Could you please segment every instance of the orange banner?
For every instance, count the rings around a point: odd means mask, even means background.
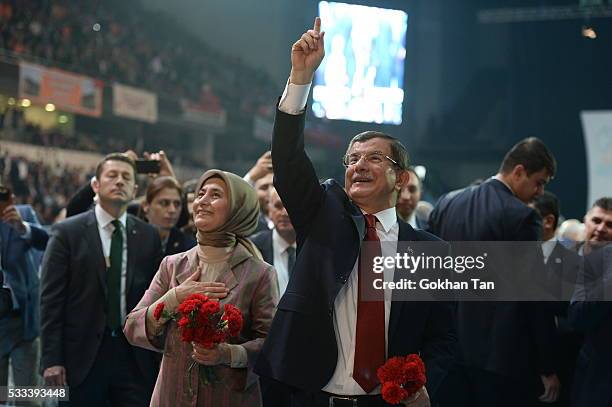
[[[103,85],[101,81],[84,76],[25,62],[20,62],[19,97],[29,99],[36,104],[54,103],[58,109],[84,115],[98,117],[102,116],[102,99]]]

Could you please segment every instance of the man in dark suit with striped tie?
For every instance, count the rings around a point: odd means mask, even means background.
[[[161,256],[161,244],[158,233],[154,227],[126,213],[127,207],[136,192],[136,169],[134,161],[125,154],[109,154],[98,164],[93,188],[98,197],[98,202],[94,209],[69,218],[54,226],[43,261],[41,287],[41,309],[42,369],[46,384],[70,387],[70,406],[148,406],[159,368],[157,355],[153,352],[130,346],[122,332],[125,317],[141,299],[157,270]]]
[[[407,242],[440,240],[426,232],[417,230],[398,218],[395,207],[401,188],[408,180],[408,153],[400,141],[384,133],[370,131],[358,134],[350,142],[343,160],[345,167],[344,188],[333,179],[320,183],[313,166],[304,149],[304,133],[306,102],[313,76],[324,56],[324,33],[320,33],[321,21],[317,18],[313,29],[306,32],[293,46],[291,52],[292,68],[289,80],[276,112],[272,149],[275,185],[296,231],[298,253],[294,269],[255,367],[257,374],[279,381],[292,393],[291,405],[295,407],[382,406],[381,387],[375,372],[390,357],[420,352],[427,368],[427,384],[403,404],[413,407],[429,407],[453,358],[454,342],[452,311],[448,303],[396,301],[391,295],[383,300],[367,299],[362,293],[373,281],[371,257],[379,253],[389,257],[409,251],[403,245]],[[391,268],[392,279],[401,273]]]

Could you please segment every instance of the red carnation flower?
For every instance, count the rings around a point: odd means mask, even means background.
[[[416,354],[412,354],[405,357],[395,357],[391,358],[382,366],[377,371],[377,375],[382,384],[382,396],[385,401],[392,404],[396,404],[404,400],[413,395],[423,387],[426,383],[425,366],[421,358]]]
[[[178,308],[178,312],[184,315],[190,314],[192,312],[197,309],[198,309],[198,303],[192,300],[186,300],[180,304]]]
[[[242,314],[237,307],[227,304],[223,306],[223,313],[220,302],[200,294],[191,294],[178,307],[177,312],[170,317],[177,322],[179,331],[183,342],[193,342],[209,349],[213,348],[219,344],[227,342],[228,338],[239,335],[243,322]],[[200,366],[199,370],[204,383],[210,383],[212,375],[210,366]],[[164,311],[161,307],[159,315]],[[191,371],[193,365],[187,370]]]
[[[425,371],[425,366],[423,360],[416,354],[410,354],[406,356],[406,363],[415,363],[417,366],[417,370],[420,371]]]
[[[224,309],[224,313],[223,320],[227,321],[228,325],[228,336],[233,337],[238,336],[242,328],[243,322],[243,318],[240,310],[236,307],[230,304],[225,304]]]
[[[404,382],[404,388],[409,394],[413,394],[417,392],[426,382],[425,370],[425,366],[422,360],[419,356],[415,354],[411,354],[406,357],[405,369],[406,375],[406,379]]]
[[[161,317],[162,316],[165,305],[164,302],[158,303],[154,310],[153,316],[155,320],[159,320]]]
[[[212,341],[216,343],[221,343],[226,341],[227,340],[227,336],[225,332],[221,331],[216,331],[212,336]]]
[[[208,297],[202,294],[199,294],[195,293],[197,294],[192,294],[185,300],[193,300],[202,303],[208,301],[209,299]]]
[[[183,328],[181,332],[181,338],[183,342],[190,342],[194,341],[195,338],[194,329],[185,327],[187,328]]]
[[[395,382],[390,381],[383,383],[382,388],[382,396],[385,401],[391,404],[399,404],[400,402],[408,397],[408,392]]]
[[[177,325],[178,323],[179,328],[186,328],[189,326],[191,322],[189,318],[187,317],[183,317],[178,321]]]
[[[406,381],[407,377],[405,370],[405,357],[392,357],[382,366],[377,370],[377,375],[381,383],[390,382],[394,382],[400,385]]]
[[[217,314],[220,310],[220,305],[218,301],[208,301],[204,303],[200,309],[200,312],[208,316],[210,316],[214,314]]]

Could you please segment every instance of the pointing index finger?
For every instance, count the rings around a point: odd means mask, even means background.
[[[318,33],[320,33],[321,29],[321,21],[320,17],[316,17],[315,20],[313,29]]]

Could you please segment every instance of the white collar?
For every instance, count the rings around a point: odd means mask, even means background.
[[[413,227],[413,228],[417,228],[416,215],[416,210],[414,210],[408,218],[407,220],[406,218],[406,223],[407,223]]]
[[[397,223],[397,213],[395,207],[391,207],[373,214],[372,215],[376,216],[377,220],[382,226],[385,232],[388,233],[393,226]],[[365,214],[365,212],[361,211]]]
[[[541,242],[542,247],[548,247],[552,248],[556,245],[557,239],[557,238],[553,236],[551,239],[544,241]]]
[[[292,246],[290,247],[296,248],[296,243],[290,244],[278,233],[276,229],[272,229],[272,234],[273,244],[278,248],[280,253],[282,253],[286,251],[288,247]]]
[[[96,204],[95,209],[95,214],[98,224],[101,228],[105,228],[116,219],[102,208],[100,204]],[[123,213],[118,219],[122,225],[125,230],[126,226],[127,212],[123,212]]]
[[[516,195],[513,190],[510,186],[510,185],[505,182],[499,175],[494,175],[496,176],[490,177],[498,181],[507,187],[510,192],[514,195]]]

